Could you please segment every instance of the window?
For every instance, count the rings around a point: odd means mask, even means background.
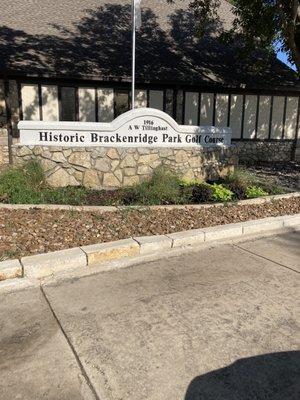
[[[225,127],[227,126],[228,118],[229,95],[225,94],[218,94],[216,95],[215,114],[215,125],[218,127]]]
[[[71,87],[62,87],[61,90],[61,120],[64,121],[75,121],[76,119],[76,113],[75,92],[75,88]]]
[[[104,88],[102,89],[98,89],[98,118],[99,122],[111,122],[114,118],[114,89]]]
[[[285,99],[284,97],[274,96],[273,101],[272,123],[271,126],[271,138],[277,139],[281,139],[282,135],[283,128],[284,108]]]
[[[171,89],[167,89],[166,92],[166,97],[165,112],[171,116],[172,118],[173,116],[173,108],[174,104],[173,97],[173,90]]]
[[[136,108],[147,107],[147,92],[144,90],[136,90],[135,93],[135,106]]]
[[[79,112],[79,121],[86,122],[95,122],[96,120],[96,109],[95,100],[96,96],[95,89],[93,88],[79,88],[78,90]]]
[[[255,138],[256,124],[256,119],[257,105],[258,97],[255,95],[246,95],[245,99],[244,120],[244,138],[251,138],[251,139]]]
[[[232,138],[240,138],[241,136],[242,121],[243,109],[243,95],[236,94],[232,94],[231,97],[230,118],[230,127],[232,130]]]
[[[200,125],[206,126],[210,126],[213,125],[213,121],[214,95],[213,93],[202,93],[201,98],[201,110],[200,121]]]
[[[297,121],[298,101],[299,101],[297,97],[287,97],[286,102],[286,115],[284,131],[284,138],[287,139],[291,139],[295,138],[296,129],[297,125]]]
[[[260,96],[259,99],[259,110],[258,114],[257,131],[257,138],[262,139],[267,139],[269,134],[270,118],[271,101],[271,97],[269,96]]]
[[[185,95],[185,116],[184,121],[185,125],[198,125],[199,103],[199,94],[196,92],[186,92]]]
[[[115,92],[115,117],[119,116],[120,115],[129,110],[129,92],[124,90],[120,90]]]
[[[176,120],[178,124],[182,124],[183,122],[183,91],[181,90],[180,89],[177,93],[176,113]]]
[[[38,85],[32,84],[22,84],[21,87],[22,110],[24,120],[40,120],[39,98],[39,94]]]
[[[149,95],[149,107],[152,108],[158,109],[163,111],[163,91],[157,90],[150,90]]]
[[[44,85],[46,86],[42,86],[42,113],[43,121],[58,121],[59,119],[58,93],[58,89],[57,86],[49,85]]]

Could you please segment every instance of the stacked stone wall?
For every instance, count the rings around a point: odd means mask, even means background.
[[[261,162],[284,162],[292,160],[294,157],[294,151],[295,145],[293,141],[282,141],[277,141],[238,141],[234,143],[236,147],[240,163],[245,164],[255,164]]]
[[[80,185],[96,189],[109,189],[130,186],[150,177],[156,167],[163,165],[180,174],[180,176],[190,180],[197,179],[215,179],[226,174],[234,168],[238,161],[235,146],[227,149],[217,148],[196,149],[136,148],[106,148],[102,147],[92,148],[72,148],[29,146],[12,145],[13,164],[19,165],[33,159],[38,160],[43,167],[47,181],[51,186],[58,187],[72,185]]]
[[[0,127],[0,168],[3,166],[7,165],[9,162],[9,157],[8,138],[8,133],[7,129],[3,128]]]

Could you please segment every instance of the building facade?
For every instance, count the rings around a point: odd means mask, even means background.
[[[137,36],[137,89],[135,95],[135,106],[156,108],[164,111],[174,118],[179,124],[227,126],[232,127],[232,138],[237,147],[240,160],[244,162],[273,161],[284,161],[296,158],[299,133],[299,84],[295,73],[274,57],[259,53],[247,58],[241,58],[237,44],[222,44],[218,37],[231,26],[234,17],[230,3],[222,0],[218,19],[201,40],[196,37],[194,16],[188,6],[190,1],[178,1],[172,6],[163,1],[155,0],[146,2],[142,13],[143,25]],[[39,9],[32,1],[10,3],[0,0],[2,10],[0,39],[0,164],[13,161],[12,147],[19,137],[17,126],[18,120],[109,122],[130,108],[132,99],[130,90],[131,36],[131,20],[130,1],[103,1],[87,0],[70,2],[69,7],[56,0],[39,2]]]

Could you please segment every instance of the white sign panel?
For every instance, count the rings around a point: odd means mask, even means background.
[[[96,146],[111,147],[212,147],[220,146],[227,147],[231,145],[231,128],[226,128],[179,125],[167,114],[159,110],[148,108],[140,108],[126,112],[110,123],[63,122],[54,122],[20,121],[18,125],[20,132],[20,145],[45,146],[84,147]]]

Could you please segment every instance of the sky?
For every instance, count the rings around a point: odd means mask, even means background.
[[[296,69],[295,65],[292,64],[288,62],[287,58],[287,54],[284,52],[280,51],[278,47],[280,46],[275,45],[275,49],[277,52],[277,58],[293,69],[296,70]]]

